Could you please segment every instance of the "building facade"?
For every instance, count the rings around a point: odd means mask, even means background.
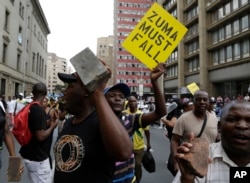
[[[58,56],[54,53],[50,53],[49,51],[47,59],[47,72],[46,85],[47,83],[48,94],[52,94],[56,92],[55,89],[57,84],[58,85],[64,85],[64,84],[58,77],[58,72],[67,73],[71,72],[68,69],[67,64],[67,60]]]
[[[107,84],[108,85],[113,85],[115,83],[114,74],[114,68],[115,64],[113,60],[113,50],[114,36],[109,36],[107,37],[101,37],[97,39],[97,57],[103,60],[107,65],[111,69],[112,73],[111,77]]]
[[[115,83],[126,83],[130,88],[132,93],[139,95],[142,87],[138,87],[143,85],[143,91],[144,95],[150,94],[152,93],[152,89],[150,77],[150,70],[141,62],[122,47],[122,43],[138,23],[148,10],[155,1],[153,0],[115,0],[114,3],[114,64],[115,62],[114,71],[114,79]]]
[[[45,82],[47,73],[46,74],[47,66],[47,36],[50,32],[47,21],[38,0],[0,0],[0,50],[0,95],[11,96],[16,95],[21,92],[28,96],[32,90],[33,85],[38,82]]]
[[[182,95],[189,93],[186,86],[194,81],[200,88],[208,91],[211,96],[228,96],[233,99],[240,95],[245,95],[250,89],[250,4],[250,0],[185,0],[181,1],[175,0],[165,0],[162,4],[164,8],[181,22],[188,28],[188,32],[175,50],[168,59],[167,64],[167,70],[164,82],[165,93],[175,93]]]

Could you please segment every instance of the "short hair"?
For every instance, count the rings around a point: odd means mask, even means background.
[[[41,82],[37,83],[33,86],[32,92],[34,96],[35,97],[46,96],[47,94],[47,88],[45,84]]]

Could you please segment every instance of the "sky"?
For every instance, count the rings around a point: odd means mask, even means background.
[[[87,47],[89,47],[96,55],[97,37],[108,37],[109,35],[113,35],[113,0],[39,0],[40,3],[48,23],[51,32],[48,36],[48,52],[56,53],[57,57],[65,58],[68,60]]]

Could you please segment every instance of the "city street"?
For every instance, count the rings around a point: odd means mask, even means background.
[[[153,151],[152,153],[155,159],[156,165],[156,172],[152,173],[148,173],[143,168],[143,176],[141,182],[142,183],[169,183],[172,181],[173,177],[169,172],[166,167],[166,161],[168,157],[169,153],[169,143],[168,139],[164,136],[164,130],[162,129],[158,129],[158,126],[154,127],[151,127],[150,132],[151,140],[151,144]],[[4,145],[4,149],[2,153],[2,158],[3,164],[2,168],[0,172],[0,176],[1,180],[0,183],[8,183],[7,178],[7,174],[8,158],[8,152],[5,146]],[[27,175],[26,169],[25,169],[21,180],[20,183],[29,183],[29,181]],[[18,143],[16,141],[15,145],[17,154],[20,147]],[[54,135],[54,139],[56,138],[57,130],[56,128]]]

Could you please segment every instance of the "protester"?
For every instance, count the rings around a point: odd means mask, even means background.
[[[167,135],[166,135],[170,142],[172,137],[172,132],[174,127],[177,120],[182,114],[182,103],[180,99],[176,98],[172,100],[170,105],[168,107],[168,114],[160,119],[166,125],[167,131]],[[176,175],[176,171],[174,169],[174,158],[172,154],[173,153],[170,153],[168,158],[167,165],[168,170],[172,173],[173,177],[174,176]],[[174,106],[174,107],[171,106],[175,105]],[[171,109],[172,108],[174,109]]]
[[[131,156],[133,147],[127,132],[122,125],[117,117],[111,109],[104,96],[103,91],[107,81],[98,84],[100,85],[94,91],[90,93],[79,77],[77,73],[70,74],[58,73],[58,77],[65,83],[67,83],[67,88],[63,91],[65,102],[65,110],[74,116],[65,121],[62,131],[60,132],[57,140],[54,146],[55,162],[55,166],[54,183],[66,183],[70,182],[75,183],[87,182],[96,183],[112,183],[115,161],[125,161]]]
[[[147,146],[146,144],[147,150],[149,150],[151,149],[150,140],[150,136],[149,125],[145,128],[140,128],[137,130],[135,132],[133,136],[134,151],[135,161],[135,173],[136,183],[139,183],[142,177],[142,161],[144,154],[144,145],[145,147],[144,138],[144,133],[146,137]],[[122,112],[124,113],[131,114],[142,113],[142,111],[138,109],[137,100],[135,96],[130,96],[128,99],[128,109]]]
[[[34,96],[33,101],[39,102],[41,104],[32,104],[30,108],[28,119],[29,128],[32,134],[33,134],[31,139],[29,143],[25,145],[21,146],[20,153],[23,158],[25,165],[27,169],[29,178],[32,183],[46,183],[50,181],[51,173],[48,151],[47,140],[54,129],[57,125],[56,119],[51,119],[47,122],[45,110],[42,106],[43,101],[46,96],[47,92],[47,86],[43,83],[37,83],[32,87],[32,92]],[[48,127],[49,124],[49,129]]]
[[[207,91],[199,90],[194,93],[194,110],[192,111],[186,112],[181,115],[176,122],[176,123],[173,129],[173,132],[171,140],[171,152],[174,157],[177,153],[177,149],[179,145],[182,141],[186,141],[188,139],[188,135],[192,132],[194,132],[195,137],[201,136],[202,137],[206,139],[209,144],[210,144],[216,141],[217,135],[217,126],[218,122],[217,118],[215,114],[208,111],[209,107],[209,99]],[[177,173],[178,169],[178,165],[174,158],[174,172]]]
[[[166,115],[165,99],[162,91],[158,83],[158,79],[165,71],[165,64],[161,63],[151,71],[151,83],[153,87],[155,100],[155,110],[147,113],[137,114],[124,115],[122,112],[124,108],[123,107],[125,102],[125,98],[130,95],[130,90],[127,85],[123,83],[119,83],[113,86],[109,87],[104,90],[105,95],[108,102],[114,112],[120,119],[122,124],[123,124],[131,138],[136,130],[140,128],[144,128],[155,121],[160,119],[160,117]],[[130,159],[127,161],[120,162],[116,162],[116,167],[114,175],[113,183],[131,183],[133,179],[134,175],[134,155],[132,155]]]
[[[182,104],[183,109],[183,113],[190,111],[192,111],[194,107],[193,106],[193,102],[187,101],[188,102],[183,102],[183,106]]]
[[[250,167],[250,103],[242,101],[230,101],[222,110],[220,127],[221,137],[221,141],[216,143],[212,143],[209,147],[209,157],[212,161],[208,166],[208,171],[206,176],[202,178],[197,177],[189,173],[182,164],[181,159],[189,152],[192,147],[192,143],[185,142],[177,148],[176,160],[177,159],[180,169],[176,177],[174,178],[173,183],[192,183],[197,182],[201,183],[218,182],[218,183],[225,182],[231,182],[229,178],[230,178],[230,167]],[[190,139],[194,138],[192,134]]]
[[[23,93],[19,93],[18,98],[15,103],[14,113],[14,117],[26,104],[26,100],[24,98],[24,94]]]
[[[14,127],[14,116],[13,118],[14,111],[15,103],[12,99],[11,96],[8,96],[7,105],[8,119],[8,123],[9,127],[12,127],[10,128]]]
[[[3,104],[1,100],[0,101],[0,168],[1,170],[2,162],[2,158],[3,142],[4,142],[8,150],[9,154],[9,156],[16,156],[14,142],[14,138],[10,130],[9,129],[8,123],[6,121],[6,109]]]
[[[58,122],[58,112],[53,105],[51,105],[50,101],[49,103],[49,98],[45,97],[43,100],[43,107],[45,111],[46,114],[47,128],[51,128],[50,127],[49,121],[51,120],[55,120],[53,121],[57,120]],[[52,170],[53,168],[53,164],[51,154],[50,152],[51,150],[53,138],[53,135],[54,129],[46,140],[47,142],[47,151],[49,158],[50,166]]]

